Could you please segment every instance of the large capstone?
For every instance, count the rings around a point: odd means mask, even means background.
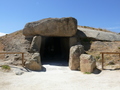
[[[71,17],[66,17],[68,18],[48,18],[33,22],[27,23],[24,28],[23,30],[23,34],[26,36],[35,36],[39,35],[44,36],[49,36],[64,37],[69,37],[75,35],[77,31],[77,20],[75,18]]]
[[[78,29],[77,36],[78,34],[80,38],[92,38],[96,40],[107,41],[120,41],[120,35],[116,33],[107,32],[95,30],[86,28],[82,28],[78,27]]]

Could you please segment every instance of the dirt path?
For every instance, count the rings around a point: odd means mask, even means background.
[[[99,74],[83,74],[82,72],[78,71],[72,71],[66,66],[62,67],[64,66],[43,65],[46,69],[45,71],[41,72],[24,72],[24,74],[20,75],[15,75],[15,73],[13,72],[6,73],[4,72],[0,72],[0,90],[120,90],[120,71],[118,70],[114,71],[106,70],[103,71]]]

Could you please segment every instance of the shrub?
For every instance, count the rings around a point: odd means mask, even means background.
[[[97,56],[96,57],[97,60],[101,58],[100,57],[99,55]]]
[[[88,28],[88,26],[83,26],[84,28]]]

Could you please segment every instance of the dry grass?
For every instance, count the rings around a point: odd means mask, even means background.
[[[98,28],[97,28],[86,26],[78,26],[78,27],[90,29],[95,30],[107,32],[112,32],[106,29]],[[112,33],[114,33],[113,31]]]

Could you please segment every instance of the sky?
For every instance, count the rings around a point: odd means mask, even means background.
[[[7,34],[23,29],[26,23],[39,20],[46,18],[54,18],[69,17],[73,17],[77,19],[78,23],[78,25],[84,26],[88,26],[98,28],[108,29],[108,30],[119,33],[120,31],[120,0],[0,0],[0,32],[3,33],[7,33]]]
[[[0,31],[0,36],[4,36],[5,34],[6,33],[1,33]]]

